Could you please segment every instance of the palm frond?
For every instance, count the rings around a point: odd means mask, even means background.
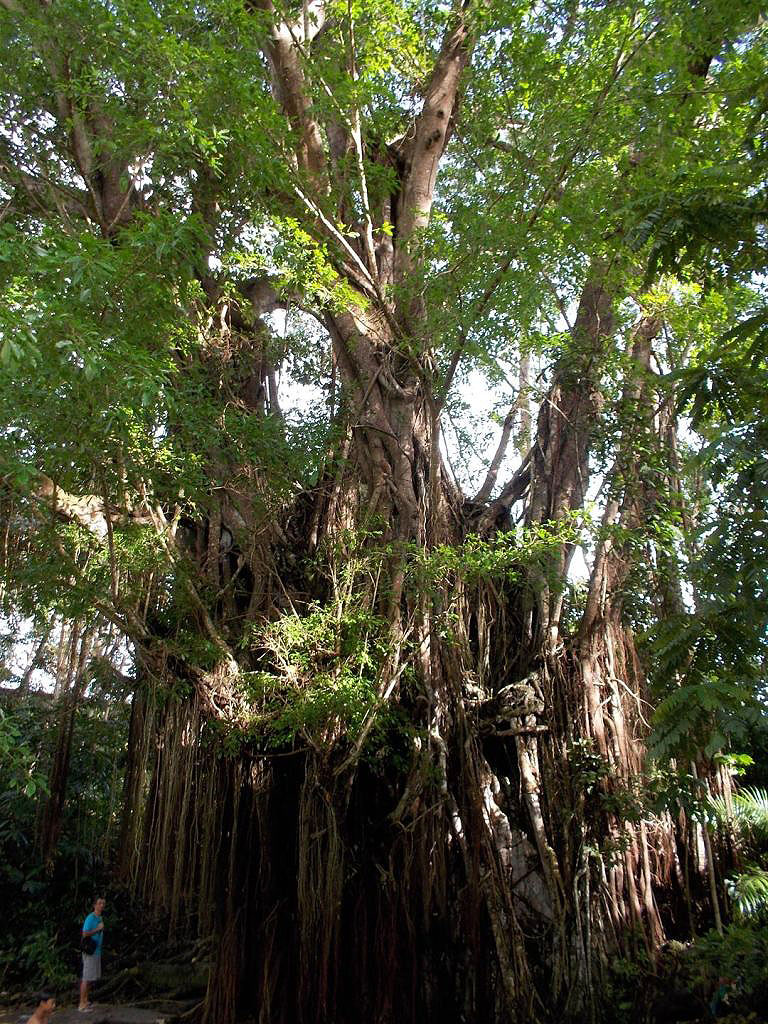
[[[733,815],[736,820],[752,829],[755,833],[762,837],[768,837],[768,790],[748,786],[733,797]]]
[[[740,913],[746,916],[753,916],[768,909],[768,871],[751,865],[747,870],[727,881],[727,885],[730,897]]]

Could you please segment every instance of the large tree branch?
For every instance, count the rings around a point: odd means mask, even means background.
[[[395,279],[400,279],[409,271],[408,241],[414,232],[427,225],[431,210],[439,162],[452,133],[459,93],[460,78],[469,60],[471,51],[472,39],[466,16],[468,3],[457,4],[443,40],[440,52],[427,85],[422,108],[411,131],[400,146],[405,167],[398,204],[397,225],[400,244],[395,259]]]
[[[107,504],[103,496],[93,494],[73,495],[63,490],[47,475],[39,472],[36,485],[32,493],[35,498],[62,519],[78,523],[101,542],[105,540],[109,531],[109,525],[130,522],[146,524],[152,521],[149,517],[124,509],[120,509]]]
[[[517,399],[511,407],[505,418],[499,443],[490,464],[483,483],[473,499],[473,503],[482,504],[489,498],[495,485],[501,463],[508,447],[518,412],[519,402]]]
[[[360,112],[356,102],[353,108],[351,130],[351,136],[353,140],[359,177],[364,219],[363,229],[361,233],[364,253],[372,274],[375,278],[377,271],[377,265],[373,234],[373,226],[363,146]],[[355,46],[354,23],[350,16],[349,34],[350,40],[350,69],[353,80],[357,82],[357,60]]]
[[[40,42],[39,55],[50,76],[52,91],[51,111],[57,118],[69,141],[69,154],[87,189],[89,212],[99,224],[103,235],[110,238],[116,228],[128,221],[132,215],[131,200],[137,198],[132,181],[124,188],[123,183],[130,161],[124,154],[116,154],[112,146],[113,126],[97,97],[82,96],[83,82],[75,76],[82,68],[76,66],[74,75],[72,59],[59,38],[60,28],[54,20],[50,25],[50,34]],[[5,8],[21,14],[20,6],[5,1]],[[40,0],[40,6],[46,10],[52,5],[47,0]]]
[[[317,219],[325,234],[333,240],[343,253],[341,269],[347,278],[370,297],[382,298],[378,284],[372,220],[359,110],[355,107],[350,117],[320,73],[315,77],[334,109],[338,120],[327,127],[331,161],[339,154],[352,150],[355,155],[362,201],[361,256],[334,223],[335,215],[329,216],[322,208],[320,197],[330,191],[327,170],[327,158],[319,123],[312,115],[312,98],[304,68],[311,63],[306,44],[319,33],[326,23],[324,1],[318,0],[305,8],[302,22],[283,22],[275,26],[268,52],[273,74],[273,93],[292,125],[299,133],[299,144],[295,152],[299,170],[306,172],[317,187],[314,197],[297,182],[294,186],[294,193],[307,210]],[[350,73],[354,81],[357,75],[353,26],[350,19]],[[255,4],[274,14],[273,0],[255,0]]]
[[[482,534],[491,529],[501,516],[522,498],[530,488],[533,452],[531,448],[527,453],[522,462],[511,478],[502,489],[498,496],[488,507],[482,515],[478,527],[478,532]]]
[[[339,120],[326,125],[331,161],[338,160],[338,155],[353,150],[355,154],[362,205],[362,226],[360,233],[362,251],[372,278],[376,278],[377,267],[373,237],[373,223],[370,203],[359,105],[353,103],[349,114],[339,101],[334,90],[320,73],[314,68],[314,77],[325,93]],[[307,26],[309,20],[305,9],[303,38],[298,37],[296,26],[286,25],[292,41],[305,63],[309,65],[311,58],[304,43],[315,36],[325,24],[323,0],[315,4],[317,25],[314,33]],[[350,11],[348,21],[349,51],[349,73],[353,82],[358,81],[357,59],[353,16]]]
[[[218,629],[192,580],[180,565],[176,537],[177,518],[170,520],[144,491],[144,503],[147,515],[131,517],[134,521],[152,525],[162,548],[171,565],[179,571],[183,586],[199,618],[202,629],[215,648],[219,657],[213,669],[203,669],[190,660],[184,659],[188,670],[195,681],[197,690],[209,711],[215,717],[233,720],[242,714],[241,700],[234,687],[239,670],[232,650]],[[61,517],[80,524],[103,544],[107,542],[108,524],[115,516],[114,510],[107,509],[103,498],[93,495],[73,496],[61,490],[46,476],[40,473],[35,497]],[[92,602],[93,608],[149,653],[161,653],[166,657],[178,656],[178,652],[170,650],[163,639],[152,634],[134,609],[117,601],[114,591],[111,603],[96,598]],[[81,574],[81,568],[63,544],[59,543],[56,548],[77,577]]]
[[[326,156],[319,125],[312,113],[312,99],[302,63],[301,43],[317,34],[325,20],[325,3],[319,0],[306,6],[300,22],[293,25],[284,21],[275,23],[267,50],[267,54],[272,70],[274,95],[298,135],[298,141],[295,152],[299,168],[307,173],[316,184],[326,187]],[[253,6],[273,15],[277,14],[272,0],[254,0]]]

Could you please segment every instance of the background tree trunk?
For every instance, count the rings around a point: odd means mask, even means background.
[[[43,811],[40,829],[40,843],[43,861],[48,869],[52,867],[59,835],[69,773],[72,743],[76,715],[81,701],[86,680],[86,670],[93,640],[93,629],[75,620],[69,632],[66,662],[66,678],[57,697],[55,742],[49,780],[49,792]]]

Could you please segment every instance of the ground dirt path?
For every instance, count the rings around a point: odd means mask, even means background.
[[[128,1005],[94,1004],[92,1011],[85,1013],[79,1012],[76,1007],[64,1007],[56,1009],[51,1016],[49,1024],[164,1024],[171,1016],[149,1009],[132,1007]],[[0,1008],[0,1024],[25,1024],[33,1012],[33,1007],[21,1008]]]

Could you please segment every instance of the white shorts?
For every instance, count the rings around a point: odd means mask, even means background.
[[[101,977],[101,954],[90,955],[83,953],[82,956],[83,964],[82,981],[93,982],[98,981]]]

